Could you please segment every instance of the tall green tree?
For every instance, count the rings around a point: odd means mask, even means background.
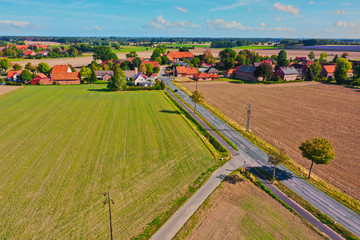
[[[315,79],[318,78],[322,70],[322,68],[321,64],[317,61],[315,62],[309,66],[309,68],[311,71],[313,75],[313,76]]]
[[[360,65],[358,65],[358,66],[354,68],[353,72],[354,76],[354,78],[360,78]]]
[[[334,152],[334,148],[330,142],[327,140],[328,139],[315,137],[315,138],[304,140],[299,147],[299,148],[302,152],[303,157],[308,159],[312,162],[311,165],[308,178],[309,180],[313,166],[314,163],[319,164],[329,164],[331,160],[333,160],[335,156]]]
[[[25,69],[25,71],[24,69],[20,75],[20,79],[24,81],[28,82],[32,79],[32,75],[31,72]]]
[[[273,70],[271,66],[269,64],[265,63],[261,63],[256,69],[254,72],[254,76],[257,77],[262,77],[264,82],[272,78],[273,74]]]
[[[126,58],[134,58],[138,57],[138,53],[137,55],[136,51],[130,51],[130,52],[126,54]]]
[[[112,52],[112,51],[111,47],[107,46],[97,46],[94,48],[94,52],[93,56],[94,60],[99,60],[103,61],[110,60],[114,60],[114,61],[118,60],[118,58],[116,54]]]
[[[89,80],[89,83],[95,83],[97,80],[96,74],[94,70],[92,70],[91,73]]]
[[[42,62],[38,64],[37,71],[46,75],[50,74],[51,68],[47,63]]]
[[[4,71],[7,71],[10,67],[11,63],[10,65],[10,62],[8,58],[4,58],[0,59],[0,69]]]
[[[221,59],[225,59],[230,58],[235,59],[237,55],[236,51],[235,51],[230,48],[227,48],[219,52],[219,56]]]
[[[289,61],[287,59],[287,54],[285,50],[281,50],[278,55],[278,59],[277,61],[278,65],[283,66],[287,66],[289,65]]]
[[[18,71],[22,69],[22,66],[17,63],[16,62],[13,66],[13,70]]]
[[[338,58],[338,55],[336,54],[333,59],[332,62],[332,63],[336,63]]]
[[[31,71],[29,72],[35,73],[37,69],[35,65],[34,67],[29,61],[25,66],[25,69]]]
[[[110,79],[108,84],[107,86],[110,91],[114,91],[125,90],[126,88],[126,77],[123,71],[123,70],[118,67],[116,67],[114,71],[114,76]]]
[[[350,62],[345,58],[338,58],[337,61],[336,67],[334,75],[335,79],[338,84],[343,84],[348,78],[348,73],[349,71],[352,67],[352,63]]]
[[[272,150],[271,150],[268,155],[268,162],[272,167],[273,165],[273,175],[271,183],[273,184],[274,182],[276,170],[279,164],[285,163],[288,158],[285,152],[284,151],[276,152]]]
[[[89,81],[90,77],[91,76],[93,71],[92,72],[91,68],[85,67],[83,65],[80,71],[80,73],[81,77],[82,77],[87,81]]]
[[[192,101],[193,101],[195,105],[194,109],[194,113],[196,113],[196,108],[198,103],[200,103],[203,98],[202,94],[198,91],[194,91],[190,97]]]
[[[308,56],[311,61],[314,61],[315,59],[315,55],[314,51],[311,51]]]
[[[326,52],[322,52],[320,55],[320,60],[319,58],[320,63],[326,63],[327,61],[327,53]]]

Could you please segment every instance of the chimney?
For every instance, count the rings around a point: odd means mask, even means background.
[[[134,69],[135,74],[139,73],[138,72],[138,68],[136,66]]]

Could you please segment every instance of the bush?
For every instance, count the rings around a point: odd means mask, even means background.
[[[359,78],[355,80],[350,83],[351,86],[360,86],[360,78]]]

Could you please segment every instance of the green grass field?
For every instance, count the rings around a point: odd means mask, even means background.
[[[117,50],[119,49],[113,49],[111,50],[115,53],[127,53],[131,51],[135,51],[136,52],[141,51],[145,51],[149,50],[153,51],[154,49],[149,47],[135,46],[122,46],[121,49]]]
[[[174,43],[172,44],[167,44],[167,47],[176,48],[184,47],[188,47],[190,48],[194,46],[196,48],[206,48],[210,47],[210,44],[201,45],[197,44],[184,44]]]
[[[174,201],[185,193],[188,185],[194,181],[200,174],[215,163],[213,156],[184,119],[176,111],[172,104],[165,99],[162,92],[109,92],[101,91],[102,85],[80,85],[78,86],[29,86],[0,98],[0,239],[109,239],[108,208],[103,205],[104,198],[103,192],[109,190],[115,202],[112,206],[114,235],[115,239],[127,239],[137,234],[158,215],[170,208]]]

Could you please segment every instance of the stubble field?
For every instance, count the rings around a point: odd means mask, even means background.
[[[224,181],[220,187],[216,189],[206,201],[195,213],[179,232],[174,240],[186,239],[191,240],[204,239],[211,240],[268,239],[323,239],[323,237],[309,227],[305,225],[303,221],[288,210],[277,201],[255,186],[247,180],[232,178],[232,181]],[[190,234],[186,234],[190,229],[194,226]]]
[[[175,108],[165,99],[162,92],[109,92],[99,91],[100,86],[30,86],[0,98],[0,235],[0,239],[109,239],[109,227],[108,208],[102,203],[105,199],[102,193],[109,190],[115,203],[112,207],[113,226],[115,239],[127,239],[138,234],[145,226],[161,213],[169,209],[176,199],[185,193],[189,184],[193,183],[200,174],[215,163],[213,156],[181,116],[175,112]]]
[[[326,137],[335,147],[335,159],[328,165],[315,165],[313,170],[315,174],[357,199],[360,200],[360,159],[359,155],[360,135],[360,91],[356,89],[351,89],[340,86],[310,82],[266,85],[245,85],[229,82],[199,82],[198,90],[203,93],[207,102],[241,124],[246,126],[246,108],[248,103],[252,104],[251,128],[254,133],[274,146],[285,150],[291,158],[306,168],[310,168],[310,161],[301,157],[301,152],[298,148],[303,140],[314,137]],[[181,83],[192,91],[196,88],[195,83]]]

